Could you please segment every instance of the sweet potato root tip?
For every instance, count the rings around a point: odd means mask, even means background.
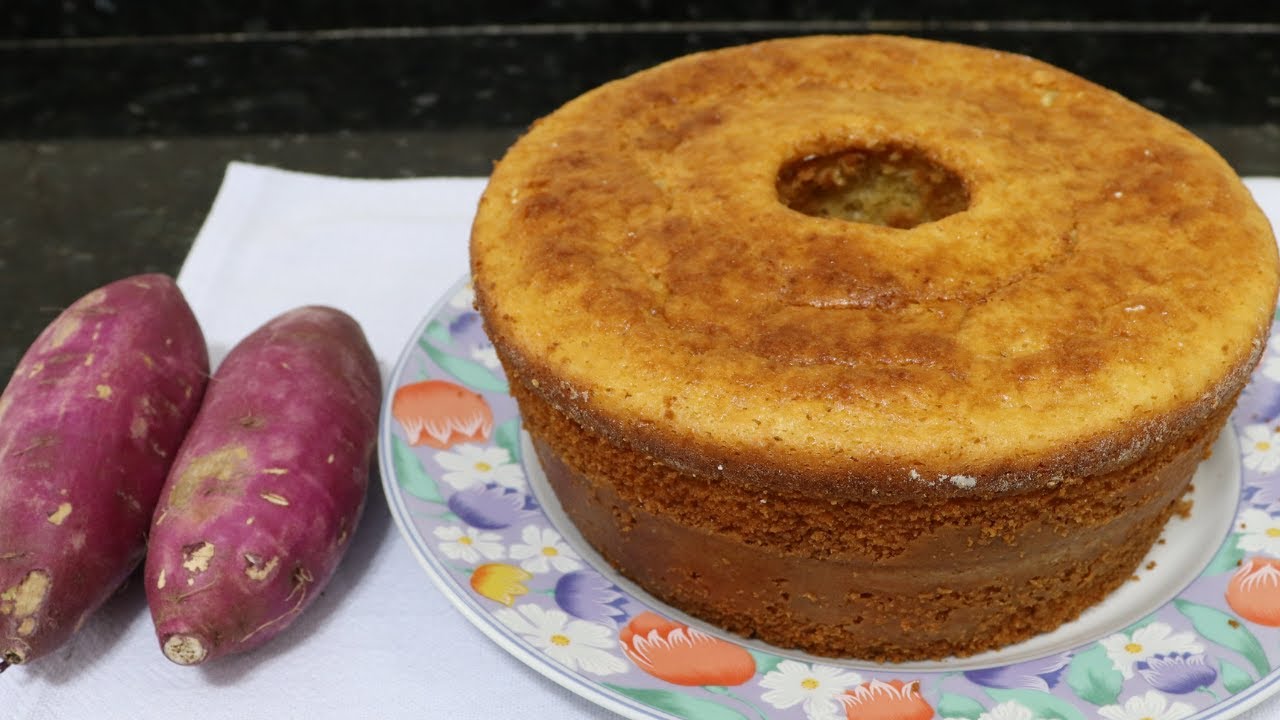
[[[197,636],[189,634],[175,634],[168,637],[163,644],[163,651],[166,657],[176,664],[187,666],[199,664],[204,661],[207,656],[206,644]]]

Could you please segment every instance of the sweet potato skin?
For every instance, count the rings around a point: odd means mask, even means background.
[[[171,471],[153,522],[144,576],[148,601],[158,638],[167,657],[180,664],[197,664],[224,654],[248,650],[273,638],[296,618],[328,582],[349,543],[363,508],[376,433],[381,387],[377,363],[357,322],[335,309],[312,306],[290,311],[268,322],[232,349],[210,382],[205,401]]]
[[[19,363],[0,400],[0,657],[12,664],[29,662],[57,648],[110,596],[142,559],[147,531],[168,470],[199,407],[208,374],[208,356],[201,329],[176,284],[168,276],[153,274],[125,278],[93,291],[70,306],[43,331]]]

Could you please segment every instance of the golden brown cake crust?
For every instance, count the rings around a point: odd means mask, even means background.
[[[893,662],[973,654],[1023,640],[1073,619],[1129,578],[1173,512],[1186,509],[1182,494],[1230,412],[1227,404],[1197,430],[1168,444],[1151,457],[1115,472],[992,500],[954,499],[886,504],[761,493],[757,490],[680,475],[640,454],[608,443],[525,391],[517,389],[522,413],[551,487],[584,538],[614,566],[663,601],[733,632],[817,654]],[[1211,485],[1198,491],[1212,494],[1221,490]]]
[[[1114,471],[1201,425],[1239,390],[1263,347],[1277,292],[1276,247],[1266,220],[1222,159],[1185,130],[1100,87],[1030,58],[926,40],[869,36],[794,38],[686,57],[591,91],[534,126],[499,163],[481,202],[472,237],[473,275],[487,329],[508,364],[543,400],[591,430],[696,475],[755,482],[766,488],[882,501],[1031,491],[1056,481]],[[961,179],[968,209],[906,230],[801,214],[779,200],[784,165],[849,148],[903,150],[926,158]]]

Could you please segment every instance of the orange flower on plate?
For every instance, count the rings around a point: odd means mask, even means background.
[[[1258,624],[1273,627],[1280,627],[1280,560],[1258,557],[1254,557],[1245,561],[1232,577],[1227,587],[1226,598],[1228,605],[1245,619]]]
[[[619,638],[625,653],[640,669],[660,679],[677,685],[692,686],[714,685],[723,686],[741,685],[754,676],[756,669],[754,658],[745,649],[651,612],[644,612],[632,618],[620,632]]]
[[[511,607],[517,597],[527,594],[529,590],[523,583],[533,577],[530,573],[518,567],[504,563],[491,563],[478,566],[472,574],[470,580],[471,586],[479,595]]]
[[[462,442],[485,442],[491,433],[494,421],[491,408],[482,396],[454,383],[442,380],[428,380],[403,386],[397,389],[392,400],[392,414],[401,425],[411,445],[426,445],[443,450]]]
[[[848,720],[929,720],[934,717],[934,709],[921,697],[917,680],[906,683],[900,680],[892,680],[888,682],[873,680],[862,684],[852,690],[847,690],[840,699],[844,706]]]

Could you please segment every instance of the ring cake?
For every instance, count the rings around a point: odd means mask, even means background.
[[[496,165],[471,235],[476,300],[551,486],[582,535],[618,570],[664,602],[728,630],[817,654],[897,661],[972,654],[1028,638],[1072,619],[1130,577],[1183,497],[1263,349],[1277,296],[1277,247],[1266,220],[1227,163],[1189,132],[1103,88],[1027,57],[944,43],[876,36],[786,39],[689,56],[597,88],[538,122]]]

